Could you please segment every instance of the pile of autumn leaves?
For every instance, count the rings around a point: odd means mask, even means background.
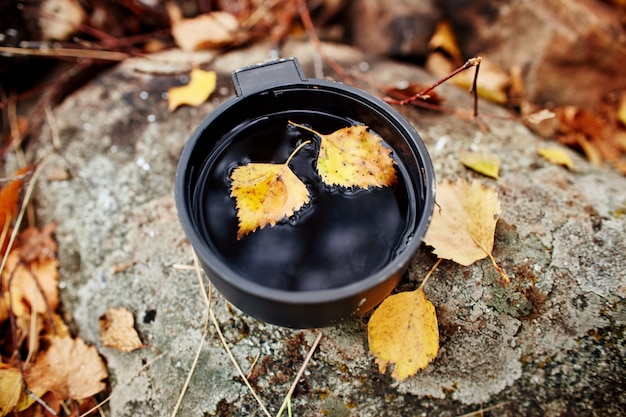
[[[18,174],[18,178],[11,181],[0,190],[0,242],[2,259],[0,307],[0,417],[12,412],[19,416],[43,415],[43,409],[49,415],[54,413],[58,416],[62,406],[68,414],[73,413],[77,415],[94,407],[93,396],[106,388],[104,380],[109,376],[106,367],[95,348],[87,345],[80,339],[72,337],[68,328],[57,312],[59,306],[57,245],[52,236],[57,227],[52,223],[41,228],[29,227],[18,233],[12,229],[19,214],[19,206],[24,178],[30,174],[26,171]]]

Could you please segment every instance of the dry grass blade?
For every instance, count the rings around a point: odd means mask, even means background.
[[[237,362],[227,344],[211,307],[211,300],[206,291],[202,277],[202,270],[200,269],[198,260],[194,252],[194,268],[196,271],[199,282],[207,307],[209,315],[216,330],[222,344],[229,358],[235,367],[240,376],[263,412],[268,417],[272,417],[271,415],[260,399],[257,393],[251,385],[243,371]],[[186,382],[172,417],[176,415],[177,411],[194,369],[204,340],[204,335],[202,341]],[[209,294],[212,294],[212,287],[209,287]],[[177,264],[177,268],[184,269],[188,268],[180,268],[181,266]]]
[[[128,53],[100,50],[94,50],[75,48],[47,48],[49,49],[32,48],[6,47],[0,46],[0,53],[16,55],[37,56],[63,58],[83,58],[110,61],[122,61],[130,57]]]
[[[163,352],[154,358],[138,369],[135,373],[130,379],[119,385],[119,386],[123,386],[127,385],[141,372],[149,367],[155,362],[162,357],[168,353],[167,351]],[[102,416],[102,413],[101,407],[107,403],[111,400],[110,394],[109,396],[96,405],[79,416],[80,417],[85,417],[97,410],[99,411]]]
[[[319,332],[305,359],[296,376],[281,407],[278,412],[276,417],[280,417],[285,408],[290,404],[290,401],[294,391],[304,372],[310,360],[320,341],[323,334],[322,332]],[[291,412],[289,414],[291,417]]]
[[[191,367],[172,413],[172,417],[175,417],[181,404],[190,382],[192,376],[197,365],[208,330],[208,319],[210,312],[210,294],[207,296],[197,258],[194,252],[194,262],[196,273],[207,308],[207,315],[205,318],[202,337]]]

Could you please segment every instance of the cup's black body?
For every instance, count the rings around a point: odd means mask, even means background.
[[[296,328],[308,328],[329,326],[366,312],[382,301],[398,283],[419,246],[428,226],[434,205],[435,182],[433,169],[427,150],[414,128],[396,111],[381,100],[359,89],[336,82],[306,78],[297,60],[290,58],[244,68],[233,73],[233,82],[237,95],[220,106],[198,126],[183,149],[177,170],[175,185],[175,195],[178,213],[183,229],[209,278],[226,299],[244,312],[269,323]],[[364,123],[383,137],[406,168],[409,178],[407,185],[410,189],[411,237],[402,251],[383,268],[357,282],[336,288],[310,291],[289,291],[266,287],[242,277],[217,254],[205,234],[199,232],[197,183],[203,166],[219,139],[246,120],[295,109],[338,115]]]

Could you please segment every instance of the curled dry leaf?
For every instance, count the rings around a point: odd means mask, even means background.
[[[497,265],[491,253],[493,249],[495,229],[501,209],[497,194],[493,189],[482,186],[477,180],[470,183],[461,179],[454,183],[445,180],[437,186],[436,199],[436,205],[431,222],[424,239],[425,244],[434,247],[434,252],[438,257],[452,260],[462,265],[467,266],[488,256],[506,283],[510,280],[505,272]]]
[[[173,87],[168,90],[168,107],[171,112],[182,105],[198,106],[205,102],[213,92],[215,90],[217,79],[215,71],[205,71],[196,68],[191,71],[189,84],[183,86]]]
[[[317,161],[317,171],[325,184],[349,188],[354,187],[366,188],[371,187],[386,187],[395,184],[397,180],[394,161],[391,155],[391,150],[383,144],[382,138],[368,130],[367,126],[359,125],[346,127],[327,135],[322,134],[305,126],[290,122],[290,124],[313,133],[321,138],[320,149]]]
[[[20,261],[19,250],[13,250],[8,256],[2,276],[2,287],[4,294],[10,294],[13,313],[18,317],[32,313],[45,314],[49,311],[55,311],[59,304],[58,285],[58,260],[52,259],[37,260],[27,263]],[[9,290],[9,279],[11,283]]]
[[[69,337],[50,336],[48,340],[50,344],[47,350],[39,354],[31,367],[25,370],[27,383],[30,389],[35,392],[53,392],[58,398],[80,400],[88,398],[102,391],[105,387],[104,381],[108,376],[106,367],[95,347],[86,345],[81,339],[73,339]]]
[[[413,291],[400,293],[389,296],[383,301],[370,318],[368,325],[368,338],[370,350],[375,357],[381,373],[385,372],[389,364],[395,364],[391,377],[401,381],[413,375],[420,370],[425,368],[437,355],[439,346],[439,338],[437,318],[434,306],[426,297],[423,288]]]
[[[134,318],[131,312],[123,307],[109,309],[99,320],[100,332],[100,339],[104,345],[114,348],[123,352],[130,352],[140,348],[144,347],[134,327]]]

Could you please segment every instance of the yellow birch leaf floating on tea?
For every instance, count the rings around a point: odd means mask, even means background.
[[[555,148],[539,148],[537,152],[542,157],[553,164],[565,166],[569,169],[573,169],[574,165],[569,155],[562,149],[554,147]]]
[[[199,106],[207,100],[216,87],[216,73],[213,71],[205,71],[195,68],[190,72],[190,82],[186,85],[177,87],[173,87],[168,90],[168,108],[171,112],[182,105]]]
[[[263,163],[250,163],[236,168],[231,175],[231,197],[235,198],[239,224],[237,239],[241,239],[245,235],[267,225],[274,226],[278,221],[290,217],[310,201],[308,190],[305,185],[293,172],[288,165],[294,154],[310,141],[306,141],[294,150],[285,163],[281,164]]]
[[[460,160],[463,165],[470,169],[486,176],[498,179],[499,177],[499,172],[501,164],[500,158],[495,155],[484,153],[462,152],[460,156]]]
[[[461,265],[468,266],[479,260],[488,256],[506,283],[510,282],[508,276],[496,263],[492,253],[494,242],[495,228],[501,209],[497,194],[493,189],[482,186],[477,180],[470,183],[460,179],[454,183],[445,180],[437,186],[436,197],[436,205],[429,228],[424,238],[425,243],[434,248],[434,252],[438,257],[455,261]]]
[[[439,337],[437,319],[434,306],[426,297],[422,287],[414,291],[400,293],[389,296],[383,301],[370,318],[368,325],[368,338],[370,350],[375,357],[381,373],[385,372],[388,364],[395,364],[392,374],[393,379],[401,381],[413,375],[418,371],[425,368],[436,356],[439,348]]]
[[[380,188],[393,185],[397,180],[395,168],[395,163],[390,155],[392,151],[383,145],[383,140],[377,135],[368,131],[368,127],[360,125],[345,127],[327,135],[322,134],[305,126],[289,121],[290,124],[313,133],[321,138],[320,149],[317,161],[317,170],[324,183],[331,186],[367,188],[371,186]]]

